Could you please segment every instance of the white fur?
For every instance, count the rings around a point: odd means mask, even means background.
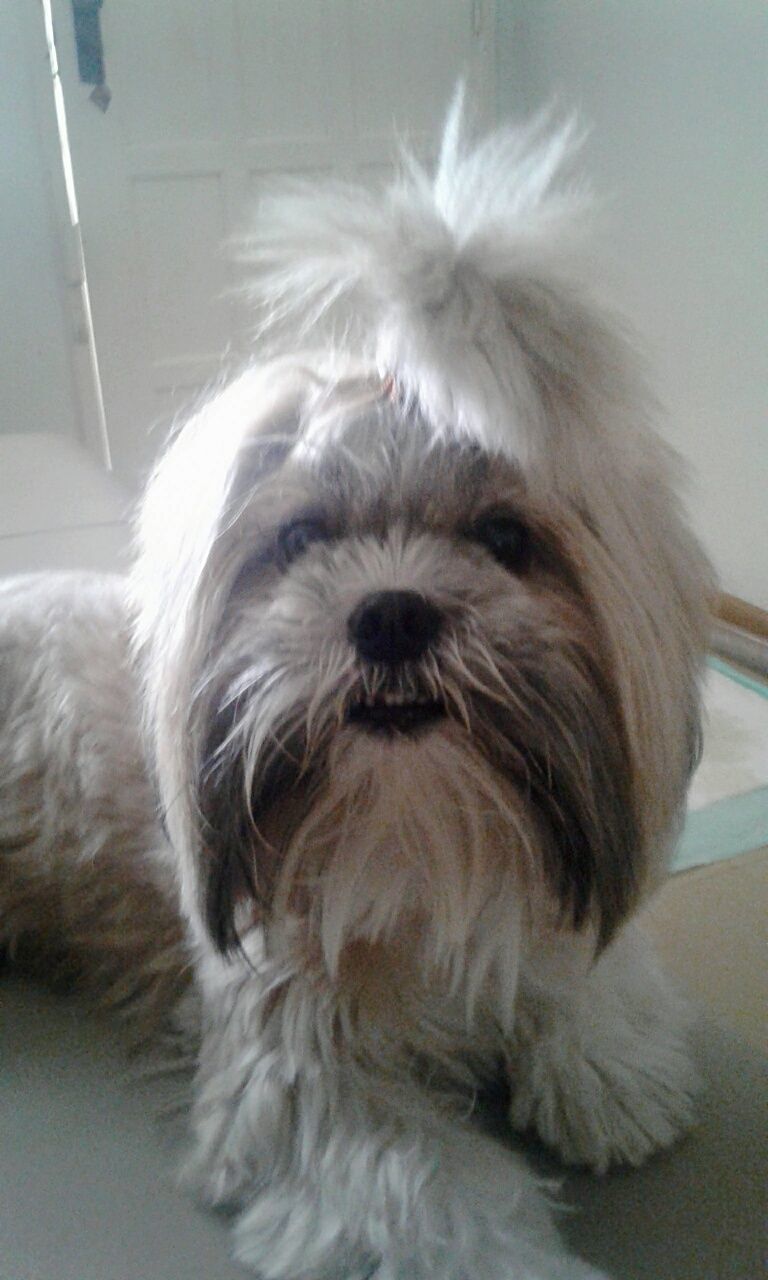
[[[434,180],[408,160],[403,177],[380,199],[348,186],[294,187],[269,203],[248,249],[269,354],[206,404],[169,447],[143,501],[131,583],[83,577],[22,579],[0,590],[0,920],[6,945],[47,972],[87,978],[104,999],[149,1013],[185,1009],[189,965],[203,1007],[188,1176],[207,1201],[236,1212],[236,1255],[268,1280],[561,1280],[598,1274],[565,1254],[550,1221],[547,1199],[524,1162],[471,1123],[477,1092],[508,1072],[513,1126],[534,1129],[566,1159],[603,1171],[614,1162],[638,1163],[689,1123],[696,1078],[686,1048],[687,1015],[627,920],[662,875],[678,829],[696,746],[709,571],[678,509],[675,462],[649,426],[653,411],[623,337],[582,290],[568,264],[574,214],[583,202],[559,178],[575,132],[503,129],[472,150],[463,142],[459,105],[450,118]],[[423,656],[395,667],[361,660],[349,620],[371,592],[413,591],[440,612],[440,636]],[[374,702],[437,703],[443,714],[419,734],[369,734],[354,713]],[[522,528],[531,559],[504,565],[478,531],[499,507]],[[296,559],[281,558],[281,537],[296,518],[322,529]]]

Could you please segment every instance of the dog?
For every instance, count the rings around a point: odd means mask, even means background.
[[[474,145],[466,141],[460,102],[450,114],[433,178],[411,159],[383,196],[340,183],[288,184],[262,204],[260,225],[245,246],[260,328],[260,358],[208,400],[174,438],[147,487],[131,576],[44,575],[7,581],[0,594],[0,933],[6,949],[52,978],[76,979],[153,1029],[178,1013],[198,1042],[188,1175],[206,1202],[234,1214],[236,1257],[267,1280],[538,1280],[599,1275],[564,1250],[542,1188],[521,1154],[474,1122],[483,1090],[506,1081],[511,1128],[535,1133],[566,1161],[602,1171],[616,1163],[638,1164],[691,1123],[696,1087],[686,1006],[660,972],[632,916],[662,879],[682,821],[687,784],[700,747],[700,675],[707,641],[711,571],[680,510],[677,461],[652,428],[656,410],[622,326],[594,301],[573,245],[585,198],[567,179],[575,126],[504,126]]]

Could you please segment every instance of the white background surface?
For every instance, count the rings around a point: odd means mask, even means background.
[[[768,47],[768,5],[759,0],[506,0],[499,5],[498,74],[500,112],[529,111],[555,99],[565,108],[577,108],[593,130],[585,149],[586,170],[607,202],[601,254],[608,256],[607,287],[638,329],[651,361],[653,383],[667,410],[665,434],[690,464],[692,479],[690,508],[698,531],[714,559],[727,591],[768,609]]]

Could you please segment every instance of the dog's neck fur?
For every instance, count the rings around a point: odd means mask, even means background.
[[[512,1016],[523,923],[510,920],[510,902],[531,903],[536,897],[532,868],[537,864],[529,815],[512,787],[506,787],[483,759],[455,742],[455,729],[446,727],[417,741],[348,738],[332,750],[327,784],[292,836],[278,874],[268,932],[271,949],[302,952],[298,967],[318,966],[342,987],[355,969],[349,958],[367,948],[372,954],[389,956],[387,963],[410,969],[410,980],[434,984],[461,998],[468,1022],[492,985],[500,1008]]]

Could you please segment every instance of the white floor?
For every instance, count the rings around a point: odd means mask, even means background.
[[[0,434],[0,575],[51,569],[71,569],[118,570],[126,566],[130,537],[130,498],[114,478],[101,467],[79,443],[63,435],[52,433]]]

